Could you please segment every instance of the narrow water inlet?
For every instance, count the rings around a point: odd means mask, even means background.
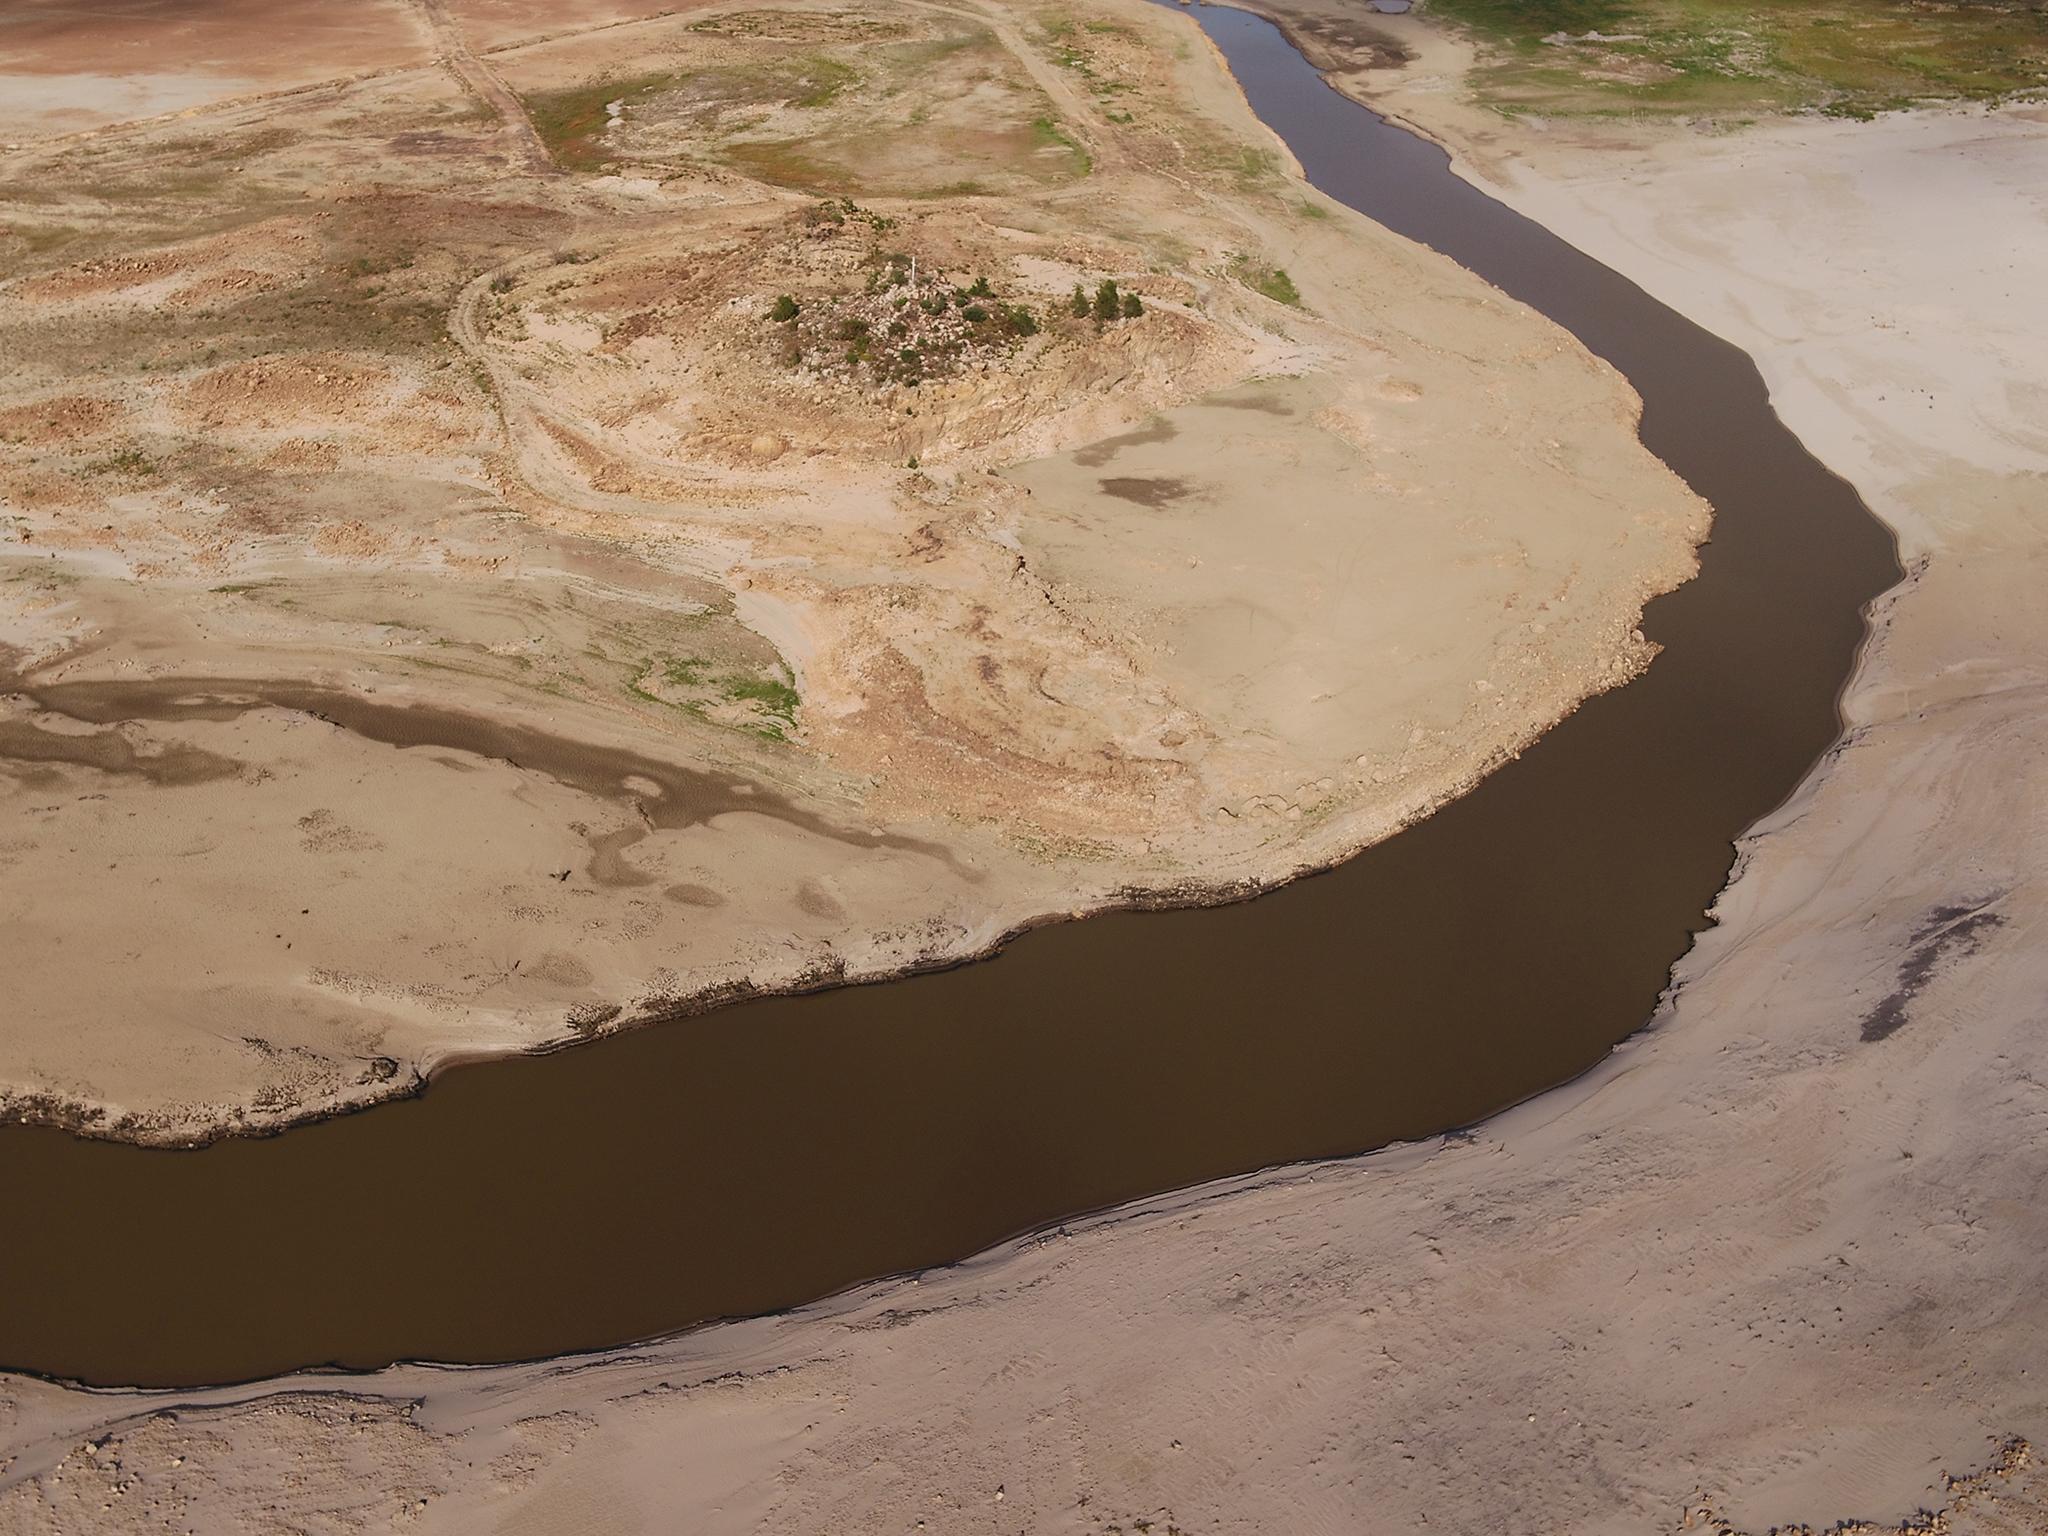
[[[1273,1163],[1351,1153],[1456,1126],[1578,1073],[1643,1022],[1731,865],[1735,837],[1788,794],[1837,735],[1836,701],[1863,634],[1861,607],[1898,577],[1889,535],[1777,420],[1750,360],[1451,174],[1445,155],[1334,92],[1269,23],[1235,10],[1196,6],[1252,102],[1324,192],[1441,251],[1553,318],[1628,376],[1644,399],[1643,441],[1717,508],[1698,579],[1649,605],[1643,628],[1665,649],[1643,678],[1587,705],[1460,802],[1334,871],[1233,908],[1104,916],[1029,933],[994,961],[900,982],[751,1004],[559,1053],[451,1069],[422,1097],[261,1139],[174,1153],[77,1140],[53,1129],[0,1128],[9,1233],[0,1250],[0,1364],[103,1384],[180,1385],[247,1379],[303,1365],[519,1359],[628,1341],[724,1316],[776,1310],[882,1274],[945,1262],[1065,1216]]]

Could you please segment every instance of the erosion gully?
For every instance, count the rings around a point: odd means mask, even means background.
[[[20,1126],[0,1130],[0,1364],[97,1384],[184,1385],[248,1379],[314,1363],[370,1368],[405,1357],[479,1363],[589,1349],[802,1303],[872,1277],[947,1263],[1016,1233],[1130,1199],[1278,1163],[1348,1154],[1457,1127],[1581,1072],[1645,1021],[1731,867],[1736,838],[1789,794],[1838,734],[1837,701],[1864,633],[1863,606],[1898,576],[1889,535],[1778,421],[1750,359],[1452,174],[1444,154],[1332,90],[1269,22],[1205,5],[1191,11],[1318,188],[1385,225],[1434,247],[1555,320],[1627,375],[1644,400],[1641,439],[1717,509],[1698,579],[1650,604],[1643,627],[1664,651],[1638,681],[1594,699],[1461,801],[1332,871],[1233,907],[1101,916],[1033,931],[991,961],[898,982],[754,1003],[550,1055],[450,1068],[421,1096],[259,1140],[232,1139],[198,1151],[144,1150]]]

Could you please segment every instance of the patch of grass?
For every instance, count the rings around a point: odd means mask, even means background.
[[[700,657],[659,656],[641,659],[624,683],[624,692],[643,702],[673,709],[700,720],[777,741],[787,741],[795,726],[801,698],[778,668],[771,672],[735,670],[730,662],[723,665]]]
[[[221,343],[223,358],[263,355],[268,351],[339,345],[393,352],[411,351],[436,345],[446,337],[446,306],[435,297],[358,294],[316,283],[303,288],[262,295],[235,306],[196,334],[190,357],[198,354],[197,342]]]
[[[155,478],[159,473],[159,468],[155,461],[136,449],[126,448],[110,456],[89,461],[82,466],[83,472],[92,475],[111,474],[131,478]]]
[[[1240,149],[1233,173],[1240,186],[1247,191],[1254,191],[1281,181],[1284,177],[1278,152],[1267,148],[1245,146]]]
[[[1284,269],[1252,263],[1241,258],[1232,265],[1232,273],[1238,280],[1269,299],[1296,308],[1303,307],[1301,295],[1290,276]]]
[[[566,170],[600,171],[612,162],[604,137],[611,122],[609,107],[614,101],[632,103],[674,82],[674,76],[662,72],[628,79],[614,79],[560,91],[535,93],[521,98],[533,126],[556,163]]]
[[[737,168],[754,179],[771,184],[811,192],[840,192],[855,184],[855,176],[845,168],[813,158],[805,140],[753,141],[732,144],[725,153]]]
[[[359,279],[386,275],[412,267],[417,259],[417,250],[409,248],[399,248],[353,257],[344,264],[343,271],[350,277]]]
[[[793,726],[801,700],[797,691],[779,678],[766,678],[734,674],[723,680],[722,691],[728,701],[757,703],[766,712]]]
[[[37,257],[58,251],[78,240],[84,232],[75,226],[60,224],[45,224],[37,225],[15,222],[6,230],[6,235],[19,243],[26,254]]]
[[[1086,176],[1093,170],[1092,158],[1086,150],[1049,117],[1039,117],[1031,123],[1032,140],[1035,148],[1044,149],[1063,147],[1073,156],[1076,176]]]
[[[2038,0],[1983,0],[1938,4],[1922,0],[1784,0],[1766,7],[1748,0],[1432,0],[1435,13],[1461,23],[1492,45],[1489,61],[1473,75],[1480,97],[1503,112],[1588,116],[1655,114],[1723,118],[1805,109],[1858,118],[1925,101],[1997,101],[2048,89],[2048,9]]]
[[[818,108],[828,105],[844,90],[859,79],[857,72],[847,64],[825,56],[816,56],[803,61],[797,83],[804,93],[793,98],[793,105],[803,108]]]

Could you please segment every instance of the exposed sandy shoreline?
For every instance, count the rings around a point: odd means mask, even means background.
[[[502,1371],[388,1371],[335,1394],[316,1381],[162,1399],[86,1396],[16,1381],[4,1510],[20,1530],[125,1529],[140,1497],[229,1530],[296,1474],[297,1516],[319,1529],[505,1530],[1020,1529],[1349,1530],[1680,1530],[1704,1503],[1740,1530],[1944,1510],[1950,1530],[2041,1528],[2044,1500],[2024,1455],[1959,1490],[1939,1476],[1997,1465],[2009,1437],[2048,1434],[2048,1304],[2039,1285],[2048,1051],[2036,1023],[2048,973],[2039,872],[2048,856],[2042,526],[2048,463],[2036,364],[2048,348],[2047,123],[2021,110],[1770,128],[1721,140],[1529,149],[1497,135],[1478,148],[1517,179],[1508,196],[1758,358],[1786,419],[1898,529],[1915,572],[1888,600],[1848,700],[1848,740],[1757,834],[1658,1024],[1584,1079],[1451,1141],[1194,1192],[801,1313],[611,1355]]]
[[[393,70],[296,99],[229,103],[205,120],[223,150],[196,170],[239,224],[134,191],[195,130],[185,118],[19,149],[29,220],[77,219],[93,248],[0,287],[0,333],[19,353],[0,427],[27,449],[0,488],[0,646],[21,675],[0,710],[8,812],[5,912],[21,937],[0,958],[16,1021],[0,1053],[0,1098],[14,1115],[128,1140],[175,1143],[277,1127],[407,1092],[443,1062],[560,1044],[732,996],[900,974],[984,953],[1024,925],[1118,905],[1227,899],[1329,865],[1442,804],[1650,654],[1634,627],[1644,601],[1689,576],[1706,509],[1636,442],[1628,387],[1553,327],[1460,271],[1299,188],[1217,60],[1144,6],[1086,37],[1088,72],[1059,70],[999,11],[958,39],[959,13],[918,6],[860,23],[970,61],[959,141],[986,182],[959,196],[924,191],[946,123],[878,149],[864,124],[903,90],[765,114],[802,127],[807,152],[862,158],[877,208],[822,226],[813,200],[696,161],[705,124],[627,118],[661,175],[568,178],[537,169],[531,127],[502,120],[506,101],[663,59],[752,81],[788,62],[708,9],[493,51],[487,72],[438,6],[417,12],[458,72]],[[977,271],[1051,315],[1073,285],[1120,272],[1147,312],[1113,328],[1051,319],[1027,346],[915,391],[788,372],[762,332],[778,287],[821,305],[862,279],[881,231],[964,280]],[[1248,389],[1270,483],[1243,484],[1244,443],[1219,432],[1177,443],[1171,505],[1084,447]],[[193,344],[282,313],[292,326],[242,362]],[[844,17],[793,6],[787,51],[836,45]],[[1263,297],[1247,277],[1283,251],[1304,305]],[[1112,78],[1144,117],[1110,117],[1074,80]],[[742,166],[792,153],[759,134],[730,148]],[[453,8],[495,38],[517,19],[477,3]]]

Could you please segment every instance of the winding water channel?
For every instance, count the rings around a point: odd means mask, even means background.
[[[402,1358],[489,1362],[601,1346],[809,1300],[870,1277],[955,1260],[1015,1232],[1162,1190],[1282,1162],[1355,1152],[1452,1128],[1574,1075],[1643,1023],[1731,865],[1735,837],[1784,798],[1837,734],[1836,702],[1863,633],[1861,607],[1897,577],[1889,536],[1778,422],[1748,358],[1452,175],[1441,153],[1329,89],[1270,23],[1230,9],[1196,7],[1260,115],[1284,137],[1318,187],[1398,231],[1429,243],[1568,328],[1629,376],[1645,401],[1642,439],[1718,509],[1699,578],[1651,605],[1643,626],[1666,649],[1642,679],[1590,703],[1465,799],[1335,871],[1232,908],[1102,917],[1032,932],[994,961],[896,983],[748,1005],[553,1055],[453,1068],[421,1097],[286,1133],[183,1152],[146,1151],[23,1126],[0,1130],[8,1231],[0,1250],[0,1364],[98,1383],[189,1384],[244,1379],[318,1362],[368,1368]]]

